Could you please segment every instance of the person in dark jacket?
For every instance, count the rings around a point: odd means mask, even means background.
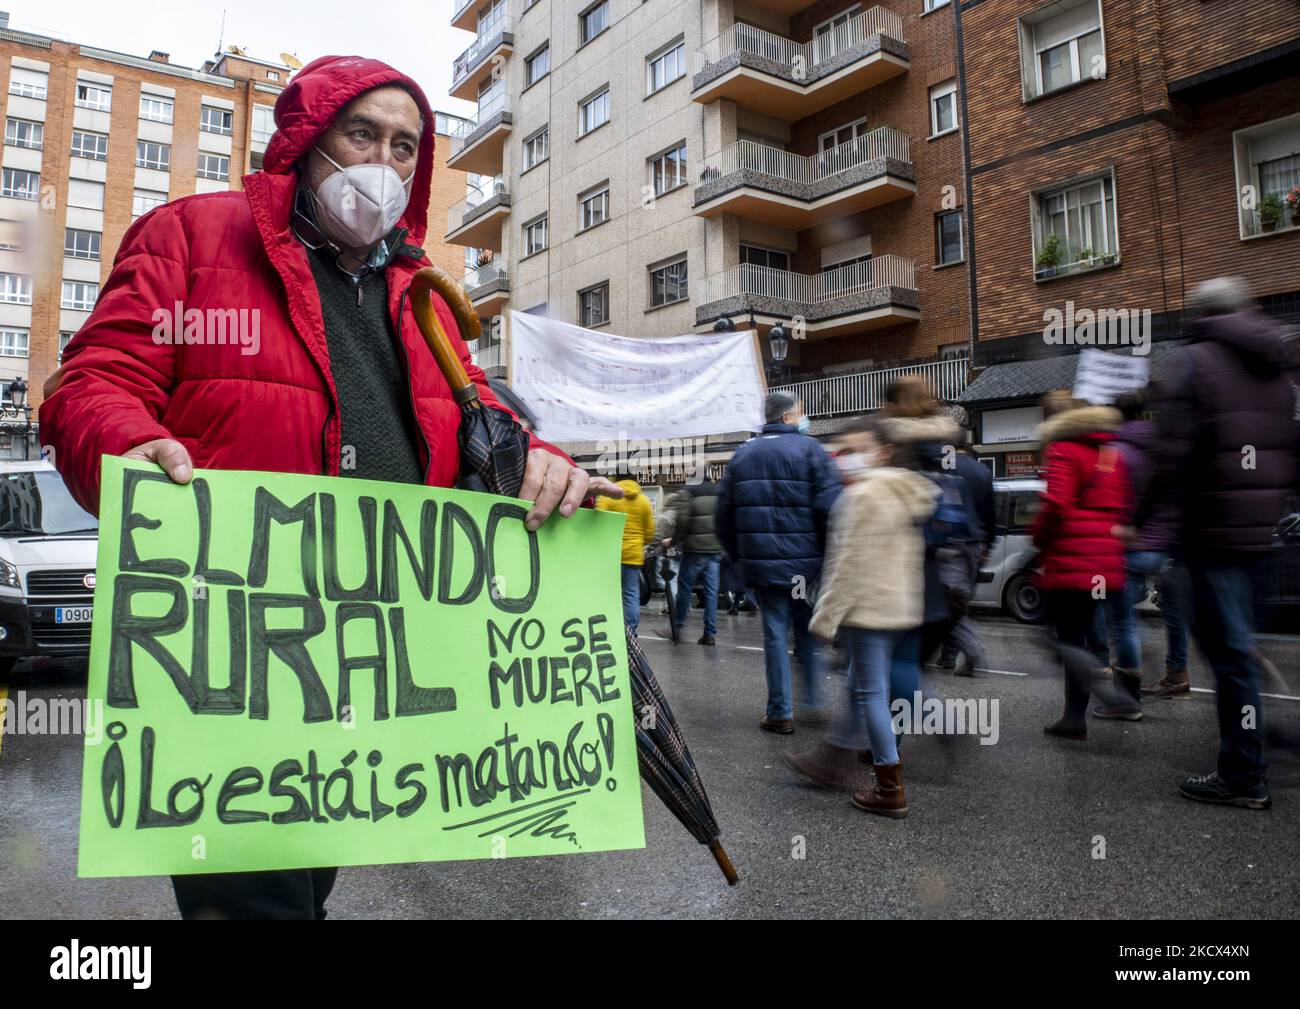
[[[842,486],[829,455],[807,432],[808,422],[801,403],[786,392],[771,392],[765,403],[765,425],[759,435],[737,449],[720,484],[715,513],[715,529],[720,542],[732,559],[743,563],[748,585],[757,591],[763,623],[768,702],[760,728],[785,735],[794,731],[787,638],[792,627],[805,682],[804,704],[811,719],[825,721],[820,694],[820,671],[816,642],[808,630],[814,586],[822,569],[829,515]]]
[[[940,667],[951,669],[958,675],[971,676],[976,667],[985,667],[985,651],[981,637],[968,609],[978,583],[979,572],[996,536],[995,504],[992,471],[971,454],[968,446],[960,444],[952,456],[953,470],[963,484],[969,529],[965,538],[953,543],[948,563],[953,572],[950,578],[949,594],[951,617],[939,662]],[[962,654],[966,660],[963,666],[960,661]]]
[[[702,579],[704,598],[704,632],[698,644],[710,646],[715,645],[717,629],[716,622],[719,587],[721,548],[715,529],[715,513],[719,487],[714,481],[705,480],[696,484],[688,484],[670,498],[668,506],[673,522],[673,532],[668,545],[680,547],[683,553],[677,580],[676,613],[677,628],[679,632],[689,614],[692,595],[696,582]]]
[[[1243,280],[1220,278],[1200,284],[1188,301],[1196,318],[1190,327],[1194,342],[1180,353],[1157,411],[1151,487],[1138,512],[1138,526],[1178,489],[1181,525],[1177,548],[1186,561],[1192,583],[1193,633],[1215,674],[1220,735],[1217,771],[1184,779],[1179,792],[1193,800],[1257,809],[1270,807],[1264,751],[1259,667],[1254,648],[1253,596],[1259,563],[1274,549],[1273,530],[1300,481],[1300,397],[1284,371],[1285,346],[1278,328],[1251,309]]]

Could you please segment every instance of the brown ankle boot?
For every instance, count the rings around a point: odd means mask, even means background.
[[[903,818],[907,816],[908,810],[902,779],[902,762],[891,764],[874,764],[875,778],[873,786],[869,791],[855,792],[852,799],[854,806],[865,811],[895,818]]]
[[[1169,697],[1190,692],[1190,683],[1187,668],[1176,670],[1167,669],[1164,676],[1154,685],[1141,687],[1141,693],[1146,696],[1163,697]]]
[[[824,788],[843,788],[848,786],[849,773],[856,763],[856,755],[854,750],[833,746],[823,741],[815,751],[801,755],[786,754],[784,758],[791,769],[807,781]]]

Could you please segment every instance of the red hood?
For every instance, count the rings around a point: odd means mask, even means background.
[[[415,175],[411,186],[409,203],[399,223],[409,231],[412,244],[422,244],[426,230],[435,148],[434,114],[423,92],[414,80],[380,61],[354,56],[324,56],[312,61],[296,73],[276,102],[274,113],[276,130],[264,155],[263,171],[272,175],[292,175],[296,162],[312,148],[321,134],[348,103],[359,95],[380,86],[399,85],[410,91],[416,102],[424,123]]]

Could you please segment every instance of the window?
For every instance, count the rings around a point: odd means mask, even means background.
[[[40,177],[38,173],[18,169],[4,168],[0,185],[0,195],[34,201],[39,199]]]
[[[609,322],[608,309],[608,298],[609,290],[608,281],[579,292],[578,296],[579,304],[579,325],[589,328]]]
[[[47,100],[48,73],[17,67],[11,67],[10,76],[9,94],[21,97],[26,97],[41,100]]]
[[[60,331],[59,336],[59,345],[57,363],[61,365],[64,353],[69,343],[75,334],[74,332],[66,331]]]
[[[548,244],[547,235],[547,216],[543,216],[529,223],[524,226],[524,255],[529,256],[546,249]]]
[[[107,161],[108,135],[83,132],[74,130],[72,136],[71,156],[103,161]]]
[[[0,356],[7,357],[27,357],[29,352],[29,330],[5,328],[0,330]]]
[[[939,9],[949,4],[950,0],[924,0],[924,12],[928,13]]]
[[[251,139],[252,143],[268,144],[275,131],[274,116],[274,110],[272,106],[258,105],[253,106],[253,117]]]
[[[268,80],[275,81],[280,81],[280,74],[278,71],[274,71],[268,70],[266,75]]]
[[[549,125],[537,131],[524,140],[523,144],[524,152],[524,166],[525,171],[548,159],[549,155]]]
[[[549,71],[549,41],[525,60],[525,75],[524,86],[529,87],[546,75]]]
[[[870,262],[872,258],[872,253],[864,253],[859,255],[842,258],[837,258],[830,261],[824,261],[820,269],[820,273],[825,274],[843,270],[848,270],[856,266],[865,264]],[[862,270],[857,272],[861,274]]]
[[[7,303],[31,305],[32,301],[32,277],[0,272],[0,302]]]
[[[819,138],[819,149],[823,154],[868,134],[867,120],[864,118],[823,134]]]
[[[789,271],[789,252],[769,249],[757,246],[742,244],[740,248],[740,261],[742,265],[750,265],[758,267]]]
[[[946,265],[959,262],[964,258],[962,211],[952,211],[936,215],[936,265]]]
[[[650,174],[655,195],[662,195],[687,183],[687,150],[685,142],[655,157],[650,160]]]
[[[661,267],[650,269],[650,303],[653,308],[686,300],[688,296],[687,269],[687,261],[685,257]]]
[[[68,187],[68,206],[78,207],[95,210],[103,210],[105,187],[104,182],[99,182],[74,178],[69,180]]]
[[[37,122],[10,118],[6,120],[5,137],[5,145],[41,150],[43,146],[43,138],[44,124]]]
[[[1117,231],[1113,178],[1109,173],[1104,176],[1073,184],[1067,187],[1035,194],[1033,208],[1037,219],[1034,228],[1036,265],[1040,273],[1046,268],[1091,266],[1090,258],[1116,256],[1119,250]],[[1039,254],[1050,247],[1059,247],[1059,255],[1053,257],[1057,262],[1044,264],[1038,261]]]
[[[76,106],[97,111],[111,111],[111,88],[78,82],[76,86],[75,99]]]
[[[65,240],[64,253],[65,257],[98,261],[101,257],[101,233],[92,231],[67,228],[65,232]]]
[[[609,22],[609,0],[600,0],[602,1],[587,9],[579,15],[580,25],[580,45],[585,45],[608,28]]]
[[[174,112],[174,99],[148,94],[142,94],[140,100],[140,118],[144,120],[169,124],[173,122]]]
[[[200,152],[197,161],[197,177],[223,181],[229,181],[230,157],[222,155],[208,154]]]
[[[657,54],[650,57],[647,62],[647,93],[652,94],[684,76],[686,63],[684,41],[679,40]]]
[[[63,280],[61,306],[63,309],[89,311],[93,309],[98,293],[98,284],[89,282]]]
[[[202,105],[200,111],[200,131],[228,135],[232,134],[233,116],[232,111],[210,106]],[[265,108],[262,106],[255,106],[255,110],[259,108]]]
[[[956,81],[949,81],[929,88],[930,102],[931,136],[938,136],[957,129],[957,110]]]
[[[1294,212],[1286,205],[1286,198],[1300,183],[1300,113],[1237,131],[1233,136],[1237,189],[1238,194],[1254,191],[1254,201],[1239,200],[1240,233],[1243,238],[1263,233],[1264,225],[1260,218],[1261,203],[1271,197],[1282,202],[1282,219],[1274,224],[1270,230],[1289,229]]]
[[[609,188],[607,182],[579,196],[579,213],[578,230],[583,231],[609,220]]]
[[[156,207],[161,205],[167,201],[167,193],[139,189],[135,189],[133,195],[132,212],[133,218],[138,218]]]
[[[580,103],[579,126],[579,136],[583,136],[608,122],[610,117],[610,102],[608,86],[604,86],[601,91]]]
[[[1023,93],[1025,99],[1037,97],[1089,78],[1105,77],[1105,63],[1099,0],[1083,0],[1061,10],[1059,4],[1049,8],[1053,13],[1046,15],[1031,15],[1020,22]]]
[[[863,41],[865,37],[863,20],[856,17],[863,11],[859,3],[854,5],[814,27],[814,62],[821,62]]]
[[[505,0],[495,0],[484,10],[479,12],[477,34],[478,38],[482,39],[501,29],[506,11],[506,5]]]
[[[170,145],[144,141],[137,141],[136,167],[152,169],[163,171],[169,171],[170,159]]]

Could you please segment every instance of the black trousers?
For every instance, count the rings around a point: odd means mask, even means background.
[[[172,881],[181,917],[186,920],[216,919],[233,920],[325,920],[325,903],[335,883],[337,868],[308,869],[173,876]]]
[[[1052,590],[1045,593],[1047,613],[1059,643],[1097,655],[1105,645],[1103,629],[1099,639],[1098,614],[1099,603],[1088,590]],[[1065,679],[1065,713],[1067,718],[1081,722],[1085,721],[1090,692],[1086,675],[1071,675],[1071,670],[1067,667]]]

